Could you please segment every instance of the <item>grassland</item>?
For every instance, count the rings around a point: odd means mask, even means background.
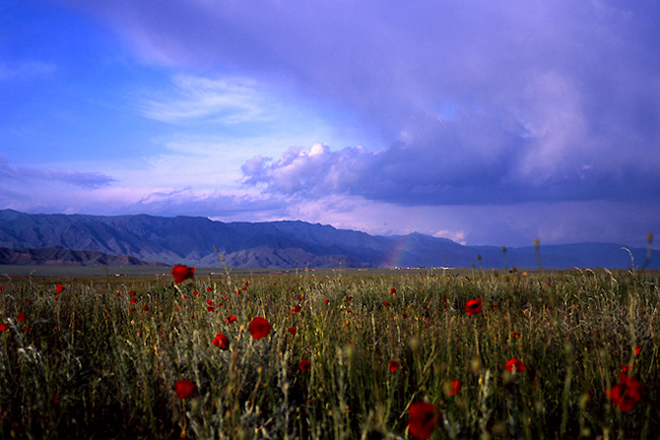
[[[251,439],[410,439],[409,408],[414,402],[431,402],[438,413],[430,439],[639,439],[656,438],[660,428],[659,307],[659,272],[590,270],[553,272],[425,271],[384,272],[319,272],[199,274],[177,286],[169,276],[83,277],[6,276],[0,280],[0,310],[3,326],[0,332],[0,438],[41,439],[70,438],[101,439],[130,438]],[[249,330],[250,322],[259,315],[272,326],[267,336],[256,340]],[[508,372],[505,367],[512,358],[521,360],[525,371]],[[480,310],[468,315],[466,305],[473,299],[482,300]],[[174,386],[180,381],[192,382],[190,397]],[[219,331],[227,338],[228,350],[215,343]],[[621,384],[621,372],[635,381]],[[629,398],[622,405],[621,392]]]

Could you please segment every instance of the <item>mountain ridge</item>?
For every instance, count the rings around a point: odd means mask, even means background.
[[[140,260],[170,264],[187,264],[202,267],[216,267],[222,264],[216,247],[229,267],[277,268],[308,267],[468,267],[499,268],[510,267],[537,268],[536,251],[534,246],[507,249],[506,258],[501,246],[464,246],[448,239],[416,233],[394,236],[371,235],[361,231],[338,229],[330,225],[314,224],[296,220],[265,222],[223,222],[192,216],[161,217],[142,214],[135,215],[101,216],[78,214],[27,214],[12,210],[0,210],[0,246],[14,250],[47,248],[57,246],[71,250],[94,251],[113,256],[127,255]],[[616,243],[576,243],[561,245],[544,245],[540,247],[543,268],[599,267],[626,268],[631,266],[631,256]],[[631,248],[636,266],[642,265],[646,256],[646,249]],[[653,250],[650,268],[660,268],[660,252]]]

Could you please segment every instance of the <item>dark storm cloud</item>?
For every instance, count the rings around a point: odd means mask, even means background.
[[[349,194],[400,204],[468,204],[574,200],[654,200],[659,192],[660,138],[660,3],[651,1],[618,2],[593,0],[525,1],[332,1],[301,3],[268,1],[218,2],[155,2],[146,0],[87,2],[70,0],[63,3],[76,4],[112,23],[145,60],[177,67],[239,72],[285,89],[332,109],[358,115],[355,123],[366,125],[388,141],[384,145],[327,149],[292,148],[276,161],[257,157],[244,164],[245,183],[258,185],[273,193],[306,195]]]

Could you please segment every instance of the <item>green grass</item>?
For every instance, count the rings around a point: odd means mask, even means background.
[[[0,314],[9,327],[0,333],[0,438],[52,438],[343,439],[408,438],[408,406],[417,401],[433,402],[443,415],[431,438],[612,439],[655,438],[660,431],[658,343],[659,272],[589,271],[518,272],[454,271],[341,272],[235,273],[230,276],[199,276],[176,287],[169,277],[6,277],[0,283]],[[623,366],[634,366],[628,374],[644,384],[642,398],[630,412],[620,412],[605,393],[615,385]],[[273,326],[268,337],[255,341],[246,328],[254,316],[264,316]],[[176,381],[186,379],[196,383],[197,395],[183,401],[173,392]],[[510,358],[521,358],[526,370],[512,375],[503,368]],[[481,312],[468,317],[464,305],[472,298],[483,299]],[[211,343],[219,330],[231,340],[226,352]],[[447,382],[457,380],[463,385],[457,395],[447,395]],[[311,361],[310,371],[300,371],[302,358]],[[394,373],[387,366],[393,359],[400,365]],[[64,284],[64,292],[56,294],[56,283]],[[21,311],[28,317],[24,322],[15,319]],[[236,323],[226,323],[228,316],[236,316]],[[207,299],[216,309],[209,313]]]

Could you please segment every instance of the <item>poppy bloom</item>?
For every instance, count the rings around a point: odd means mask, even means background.
[[[207,290],[208,292],[212,292],[212,288],[209,286],[207,286]]]
[[[388,363],[388,367],[391,372],[397,372],[395,371],[399,368],[399,364],[397,361],[393,360]]]
[[[174,390],[177,396],[181,399],[187,399],[193,396],[196,392],[196,386],[194,382],[187,380],[178,380],[175,385]]]
[[[390,306],[388,305],[390,304],[386,301],[383,301],[383,305],[386,307]]]
[[[192,279],[194,276],[195,267],[189,267],[185,265],[176,265],[172,268],[171,273],[174,278],[176,284],[179,284],[188,279]]]
[[[229,347],[229,340],[225,335],[220,332],[218,332],[218,333],[214,339],[213,339],[212,343],[223,350],[227,350]]]
[[[62,293],[64,289],[64,286],[61,284],[57,284],[56,288],[56,292],[58,293]]]
[[[471,315],[476,314],[480,312],[482,307],[482,299],[472,299],[467,302],[466,307],[467,314],[470,316]]]
[[[445,382],[444,390],[447,395],[452,396],[458,394],[462,385],[460,381],[456,380],[451,382],[449,381]]]
[[[519,338],[520,336],[520,334],[516,332],[515,333],[511,333],[511,337],[514,338]]]
[[[299,313],[301,311],[301,307],[300,305],[296,305],[290,310],[290,314]]]
[[[298,298],[300,301],[304,301],[305,299],[305,295],[304,297],[301,293],[300,295],[299,293]]]
[[[0,324],[0,331],[4,331],[8,329],[9,327],[9,325],[5,323],[1,323],[3,324]]]
[[[302,359],[300,362],[300,370],[303,371],[307,371],[311,369],[311,363],[310,361],[306,359]]]
[[[144,305],[143,308],[144,311],[148,311],[149,309],[148,305]]]
[[[409,423],[408,425],[411,435],[417,438],[426,439],[431,436],[435,428],[436,422],[439,418],[439,413],[437,413],[436,406],[430,403],[424,402],[416,402],[411,404],[408,410],[409,416]]]
[[[390,293],[389,291],[389,295],[394,295],[392,294],[396,293],[396,289],[395,288],[391,288]]]
[[[26,320],[26,314],[22,312],[19,312],[16,318],[18,322],[22,322]]]
[[[269,335],[271,329],[271,325],[265,318],[261,317],[255,317],[248,326],[248,330],[254,339],[260,339],[265,337]]]
[[[516,358],[511,358],[505,365],[505,369],[510,372],[514,372],[514,367],[516,372],[524,372],[525,368],[524,364],[521,360]]]
[[[323,303],[327,305],[327,303],[328,305],[330,301],[326,299],[322,301],[324,302]]]
[[[136,295],[136,292],[134,291],[130,291],[129,293],[129,297],[130,296],[132,297]]]
[[[295,327],[289,327],[288,330],[289,332],[292,336],[296,334],[297,332],[297,328]]]
[[[641,347],[639,346],[638,346],[634,348],[634,351],[635,355],[639,355],[641,351]]]
[[[612,401],[613,405],[617,406],[621,412],[627,412],[633,409],[636,404],[641,400],[641,395],[643,387],[641,383],[636,379],[629,376],[624,373],[619,374],[620,381],[610,389],[606,391],[608,398]]]
[[[227,324],[230,324],[236,321],[237,320],[236,316],[231,316],[227,317],[226,320],[225,320]]]
[[[213,305],[213,302],[210,298],[208,301],[207,299],[207,304],[211,306]]]
[[[208,312],[213,312],[215,309],[216,308],[212,306],[208,306],[207,308]]]

